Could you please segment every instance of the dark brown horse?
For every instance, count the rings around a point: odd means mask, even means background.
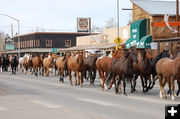
[[[96,76],[96,62],[99,56],[96,52],[95,54],[88,57],[84,58],[85,70],[85,79],[86,77],[86,73],[88,72],[90,76],[90,85],[94,85],[94,83]]]
[[[160,59],[165,58],[169,58],[170,56],[169,51],[167,50],[162,50],[164,51],[159,54],[154,58],[150,60],[151,70],[152,77],[153,79],[153,83],[151,87],[149,88],[152,89],[155,84],[155,82],[157,79],[157,75],[155,65],[156,67],[156,64]]]
[[[2,62],[1,53],[0,56],[0,70],[2,73]]]
[[[64,82],[64,74],[67,69],[67,61],[71,54],[70,53],[66,53],[64,57],[59,57],[56,61],[56,65],[58,72],[58,73],[60,76],[59,82],[60,81]]]
[[[68,68],[69,78],[71,86],[74,84],[72,84],[72,80],[71,71],[75,72],[74,73],[75,81],[75,85],[78,85],[76,84],[83,86],[83,78],[85,65],[84,64],[83,58],[83,54],[84,53],[80,52],[79,51],[78,56],[71,56],[68,60],[67,64]],[[78,77],[78,82],[77,84],[76,74]],[[82,75],[79,75],[79,71],[81,74]]]
[[[174,93],[174,88],[175,88],[174,84],[174,80],[178,80],[176,81],[180,82],[180,57],[178,57],[174,59],[166,58],[164,58],[159,60],[156,65],[156,70],[159,81],[160,87],[160,97],[162,98],[166,98],[166,95],[164,90],[163,77],[164,79],[164,80],[168,82],[168,85],[169,87],[172,91],[172,100],[175,100]]]
[[[123,54],[124,50],[123,52],[124,49],[123,49],[116,51],[112,51],[112,57],[103,57],[98,59],[96,63],[96,66],[102,81],[102,85],[101,83],[103,91],[104,89],[104,87],[105,81],[108,75],[109,72],[110,74],[111,68],[110,67],[112,60],[117,58],[121,58],[125,55]],[[110,86],[111,87],[113,83],[113,79],[112,82]]]
[[[43,54],[40,54],[39,61],[39,67],[38,65],[39,69],[39,74],[43,76],[44,75],[44,71],[43,62],[44,58]]]
[[[125,87],[126,87],[125,79],[129,79],[127,80],[132,81],[134,72],[133,69],[133,62],[138,63],[137,54],[137,52],[135,48],[130,48],[132,49],[128,49],[130,50],[126,52],[123,58],[118,58],[114,59],[111,63],[111,71],[108,76],[107,79],[107,85],[109,81],[110,83],[110,79],[113,78],[114,80],[117,75],[119,78],[116,78],[117,81],[114,81],[115,87],[115,92],[117,93],[121,92],[121,90],[120,86],[121,80],[123,81],[124,93],[126,95]],[[133,90],[133,87],[131,82],[131,90]],[[117,82],[117,84],[115,83]]]
[[[139,76],[140,76],[142,84],[143,91],[144,93],[147,92],[151,85],[151,68],[149,58],[149,56],[146,52],[146,51],[141,52],[143,53],[143,54],[142,58],[139,58],[138,60],[138,64],[134,63],[133,64],[134,76],[133,80],[134,84],[132,92],[133,92],[135,91],[136,81],[138,77]],[[147,86],[147,80],[149,80],[149,86]],[[145,84],[144,86],[144,82],[145,80]],[[145,89],[146,87],[146,91]]]

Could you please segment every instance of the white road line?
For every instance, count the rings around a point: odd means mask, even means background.
[[[5,107],[0,106],[0,111],[5,111],[9,109],[3,108]]]
[[[33,103],[41,105],[48,108],[63,108],[59,105],[53,104],[46,101],[40,100],[31,100],[32,103],[33,101]]]
[[[104,106],[117,106],[117,104],[112,103],[99,100],[89,99],[83,98],[79,98],[76,100],[78,100],[91,103],[98,104]]]

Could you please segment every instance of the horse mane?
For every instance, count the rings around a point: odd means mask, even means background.
[[[174,59],[178,56],[180,56],[180,50],[179,48],[176,52],[176,54],[171,58]]]

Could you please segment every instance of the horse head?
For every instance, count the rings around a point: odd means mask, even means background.
[[[132,47],[133,48],[129,49],[130,54],[128,55],[132,58],[133,62],[135,62],[137,65],[138,61],[137,52],[136,48]]]
[[[79,65],[83,64],[83,53],[81,52],[78,53],[77,63],[81,64]]]

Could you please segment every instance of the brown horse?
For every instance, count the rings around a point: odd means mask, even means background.
[[[169,88],[172,90],[172,100],[175,100],[174,93],[174,80],[178,80],[176,81],[180,82],[180,57],[178,57],[174,59],[166,58],[164,58],[159,60],[156,65],[156,70],[159,81],[160,87],[160,97],[162,98],[166,98],[166,95],[164,89],[164,84],[166,83],[163,83],[163,77],[165,82],[166,80],[168,83]]]
[[[96,62],[99,56],[96,52],[93,56],[93,54],[90,54],[88,57],[84,58],[85,70],[85,75],[84,75],[86,79],[86,76],[87,70],[90,76],[90,85],[93,85],[96,77]]]
[[[43,66],[43,62],[44,58],[43,54],[40,54],[39,61],[39,67],[38,65],[39,69],[39,74],[43,76],[44,74],[43,68],[44,70]]]
[[[116,78],[117,82],[116,80],[114,83],[115,85],[115,92],[118,93],[120,92],[118,91],[122,91],[121,90],[120,86],[121,80],[123,81],[124,93],[126,96],[125,86],[126,88],[125,78],[126,78],[130,81],[132,81],[134,72],[133,69],[133,62],[138,63],[137,54],[137,52],[135,48],[131,48],[130,50],[129,48],[129,51],[125,53],[124,57],[120,58],[113,59],[110,66],[111,67],[111,71],[108,76],[107,79],[107,83],[109,83],[111,78],[115,79],[115,77],[118,76],[118,78]],[[131,90],[133,90],[132,83],[131,84]],[[117,83],[117,84],[116,86],[116,81]]]
[[[138,76],[140,76],[142,84],[143,91],[144,93],[147,92],[151,85],[151,68],[150,64],[149,55],[145,52],[147,51],[143,51],[143,55],[142,58],[138,58],[138,64],[134,63],[133,64],[134,76],[133,80],[134,84],[132,92],[136,91],[135,89],[136,83],[136,79],[137,81]],[[147,80],[149,80],[149,87],[147,87]],[[144,84],[144,80],[145,82],[145,87]],[[146,87],[146,91],[145,89]]]
[[[78,85],[76,84],[81,85],[82,87],[83,83],[83,78],[85,65],[84,64],[83,58],[83,54],[84,53],[80,52],[79,51],[78,56],[71,56],[68,60],[67,64],[68,68],[69,78],[71,86],[72,86],[72,80],[71,71],[75,72],[74,73],[75,81],[75,85]],[[78,77],[78,83],[77,83],[76,74]],[[81,75],[79,75],[79,72],[81,72]]]
[[[59,57],[56,61],[56,65],[58,72],[60,76],[59,82],[60,81],[64,82],[64,73],[66,69],[67,71],[67,61],[71,54],[70,53],[66,53],[64,57]]]
[[[125,49],[123,49],[116,51],[112,51],[112,57],[103,57],[98,59],[96,63],[96,66],[102,81],[102,85],[101,83],[102,87],[103,91],[104,89],[104,87],[105,81],[108,75],[109,72],[110,74],[111,68],[110,70],[110,65],[113,59],[119,58],[123,57],[123,50]],[[111,87],[113,83],[113,80],[112,83],[110,86]]]
[[[51,68],[51,77],[53,77],[53,71],[54,61],[53,63],[54,58],[57,58],[57,54],[55,53],[53,53],[48,56],[49,57],[44,58],[43,63],[44,70],[44,74],[47,74],[44,76],[48,77],[49,75],[49,68]]]
[[[23,63],[25,70],[25,74],[27,74],[28,70],[30,70],[29,73],[32,69],[32,58],[33,60],[32,55],[28,54],[24,59],[24,65]]]
[[[35,76],[38,76],[38,70],[40,59],[36,54],[32,60],[33,70],[34,73],[35,71]]]

